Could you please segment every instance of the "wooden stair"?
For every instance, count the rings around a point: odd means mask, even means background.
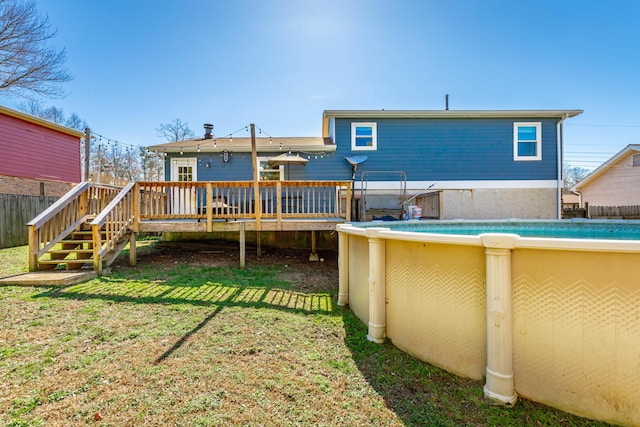
[[[93,269],[93,238],[90,223],[94,218],[87,218],[77,229],[71,232],[57,245],[52,249],[43,254],[38,260],[39,270],[58,270],[62,269],[67,270]],[[103,260],[103,267],[108,267],[126,244],[127,239],[124,239],[124,244],[118,246],[117,251],[111,251]],[[103,242],[106,238],[106,232],[102,231],[101,239]]]

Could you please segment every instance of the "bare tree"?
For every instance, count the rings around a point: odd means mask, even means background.
[[[49,41],[55,36],[56,32],[51,30],[47,17],[42,17],[38,13],[35,1],[5,0],[0,0],[0,91],[22,96],[29,94],[34,94],[52,97],[59,97],[65,95],[58,85],[73,79],[65,68],[66,54],[65,49],[59,50],[49,45]]]
[[[144,147],[139,148],[140,169],[142,176],[142,180],[147,181],[162,180],[163,164],[163,157],[156,152],[153,152]]]
[[[564,191],[569,192],[572,187],[586,177],[591,171],[588,169],[581,167],[572,167],[566,163],[563,170],[564,180]]]
[[[162,137],[171,142],[184,140],[196,137],[195,136],[195,133],[190,129],[187,122],[183,122],[180,118],[175,118],[170,122],[165,124],[161,124],[156,130],[157,134]]]
[[[89,128],[88,123],[77,114],[76,113],[72,113],[68,118],[66,118],[64,123],[66,127],[77,130],[82,131],[84,131],[88,126]]]
[[[82,131],[89,126],[87,122],[74,112],[67,118],[63,110],[64,109],[53,106],[49,107],[45,107],[43,103],[38,100],[31,99],[20,103],[17,107],[18,109],[31,115],[45,119],[57,124],[63,125],[72,129]]]

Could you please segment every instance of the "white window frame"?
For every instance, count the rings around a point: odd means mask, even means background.
[[[263,178],[263,172],[272,172],[279,171],[279,180],[282,181],[284,180],[284,169],[282,164],[275,168],[266,169],[262,167],[262,162],[268,162],[272,158],[276,156],[264,157],[257,157],[256,162],[257,160],[257,166],[259,181],[269,181],[264,179]]]
[[[541,122],[514,122],[513,133],[513,147],[514,161],[537,161],[542,160],[542,135],[541,130],[542,126]],[[519,127],[536,127],[536,140],[530,142],[535,142],[536,146],[536,155],[532,156],[518,154],[518,143],[522,141],[518,141],[518,131]]]
[[[351,147],[352,151],[373,151],[377,150],[377,123],[373,122],[352,122],[351,127]],[[372,131],[372,146],[357,146],[356,141],[356,127],[371,127]]]
[[[197,182],[197,158],[181,158],[175,159],[175,158],[171,160],[171,175],[170,177],[171,181],[178,181],[179,177],[179,167],[192,167],[192,174],[191,172],[192,180],[189,182]]]
[[[640,154],[633,154],[632,157],[632,167],[640,167]]]

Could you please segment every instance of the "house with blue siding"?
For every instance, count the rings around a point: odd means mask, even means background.
[[[322,137],[283,138],[260,136],[256,138],[259,179],[306,180],[354,180],[355,218],[368,219],[367,211],[392,212],[398,217],[402,207],[424,197],[437,196],[439,219],[559,218],[561,213],[563,121],[581,114],[580,110],[327,110],[323,112]],[[165,180],[221,181],[252,180],[251,145],[248,136],[215,138],[208,124],[203,138],[156,145],[148,148],[165,153]],[[305,158],[309,162],[272,165],[268,160],[285,153]]]

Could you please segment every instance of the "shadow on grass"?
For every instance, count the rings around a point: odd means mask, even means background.
[[[34,298],[60,298],[74,300],[85,300],[96,299],[108,301],[134,304],[191,305],[205,307],[215,307],[214,311],[177,341],[174,345],[157,359],[155,363],[160,363],[178,349],[226,307],[261,308],[279,310],[303,314],[334,314],[332,298],[329,293],[305,293],[292,290],[289,283],[278,278],[278,270],[261,268],[243,270],[229,267],[208,267],[189,265],[165,270],[149,271],[137,271],[101,277],[81,284],[64,287],[55,287],[34,296]]]
[[[345,330],[345,343],[350,350],[354,361],[362,375],[376,392],[384,399],[387,406],[408,426],[543,426],[608,426],[609,424],[586,419],[540,404],[523,399],[520,399],[514,408],[506,408],[484,397],[482,382],[460,377],[421,361],[398,349],[388,340],[382,344],[376,344],[367,340],[367,326],[360,321],[351,310],[339,307],[336,311],[341,313]]]

